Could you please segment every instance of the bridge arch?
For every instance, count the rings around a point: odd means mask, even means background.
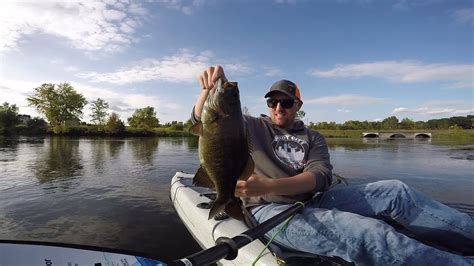
[[[390,138],[393,139],[405,138],[407,137],[403,134],[399,134],[398,133],[391,135]]]
[[[378,134],[374,133],[367,133],[369,134],[365,134],[364,137],[367,138],[377,138],[380,136]]]
[[[431,136],[425,133],[418,133],[420,134],[415,134],[415,138],[420,138],[422,139],[431,138]]]

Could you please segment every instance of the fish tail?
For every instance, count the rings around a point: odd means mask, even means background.
[[[231,217],[238,220],[244,220],[244,217],[241,205],[238,199],[234,197],[230,199],[223,199],[218,197],[212,204],[210,210],[208,219],[215,218],[218,214],[225,213]]]
[[[210,210],[208,219],[212,219],[213,218],[219,214],[225,212],[225,210],[226,206],[229,201],[219,197],[217,197],[215,201],[212,202]]]
[[[239,199],[235,197],[233,197],[231,201],[226,205],[225,210],[226,213],[233,218],[239,220],[244,220],[244,215],[242,209],[243,208]]]

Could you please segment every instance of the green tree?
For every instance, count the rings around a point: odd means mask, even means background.
[[[149,129],[154,128],[159,126],[159,121],[157,117],[153,107],[147,106],[148,107],[138,109],[133,113],[132,117],[128,117],[128,124],[132,127],[145,129]]]
[[[109,115],[105,127],[105,131],[109,133],[116,134],[121,133],[125,131],[125,126],[122,120],[121,121],[117,113],[113,112]]]
[[[397,129],[398,127],[399,120],[398,119],[396,116],[392,116],[387,118],[382,121],[382,129],[386,130],[389,129]]]
[[[9,103],[5,102],[4,101],[3,105],[0,105],[0,127],[3,127],[8,128],[16,125],[19,123],[18,112],[18,108],[15,104],[11,105]]]
[[[95,124],[99,125],[99,129],[106,121],[107,117],[107,111],[109,107],[109,104],[101,98],[97,98],[97,100],[91,102],[92,120]]]
[[[400,128],[403,129],[415,129],[415,122],[412,120],[408,118],[404,118],[400,123]]]
[[[83,114],[82,109],[87,103],[87,102],[83,95],[78,93],[69,83],[65,82],[57,85],[56,84],[46,83],[35,89],[35,94],[26,98],[30,106],[34,106],[38,112],[44,115],[55,132],[57,127],[63,127],[62,130],[66,127],[68,123],[78,123]]]

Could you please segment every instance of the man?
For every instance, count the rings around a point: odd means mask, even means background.
[[[289,204],[309,199],[316,193],[322,193],[304,207],[302,212],[295,215],[285,230],[276,236],[274,241],[280,245],[288,248],[326,256],[338,256],[357,265],[473,265],[474,261],[462,256],[431,247],[398,232],[392,227],[379,219],[393,220],[417,236],[453,250],[466,253],[470,255],[474,254],[474,222],[470,216],[450,208],[423,195],[397,180],[381,181],[362,185],[337,187],[327,190],[332,182],[332,167],[329,160],[328,148],[323,137],[317,132],[306,128],[302,121],[296,120],[296,114],[303,104],[299,88],[292,81],[282,80],[273,84],[266,96],[269,116],[256,118],[245,115],[245,122],[251,136],[253,147],[252,156],[255,163],[255,172],[246,180],[238,181],[235,194],[243,199],[245,205],[259,224],[288,208]],[[203,106],[209,92],[219,78],[227,80],[221,66],[213,66],[206,69],[198,79],[202,89],[195,106],[192,116],[193,123],[199,121]],[[274,235],[279,228],[269,232],[268,236]]]

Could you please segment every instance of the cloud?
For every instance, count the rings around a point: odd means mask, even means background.
[[[265,71],[264,75],[266,76],[273,77],[278,76],[282,76],[283,74],[283,73],[280,69],[271,67],[264,67],[263,70]]]
[[[453,15],[457,22],[464,24],[467,24],[474,25],[474,8],[466,8],[462,9],[454,10]]]
[[[64,71],[67,72],[75,72],[79,71],[79,68],[75,66],[68,66],[64,68]]]
[[[198,54],[186,49],[182,49],[178,54],[157,59],[152,58],[143,60],[138,62],[134,65],[129,67],[125,67],[113,72],[104,73],[88,72],[78,73],[77,76],[95,82],[105,82],[122,85],[127,84],[149,81],[163,81],[177,83],[185,82],[188,83],[195,82],[198,75],[211,64],[211,60],[213,56],[212,52],[206,51]],[[235,64],[230,63],[228,64],[223,64],[226,74],[237,75],[251,73],[251,68],[241,63]]]
[[[346,109],[345,109],[337,109],[337,112],[344,113],[349,113],[353,111]]]
[[[309,75],[326,78],[347,77],[357,78],[364,77],[373,77],[385,79],[395,82],[406,83],[410,83],[432,81],[445,81],[456,82],[451,86],[464,87],[473,87],[474,65],[464,64],[455,65],[451,64],[424,64],[414,61],[381,61],[369,63],[338,65],[332,69],[326,70],[312,69],[308,71]]]
[[[223,67],[226,73],[235,74],[235,75],[250,74],[253,72],[251,68],[248,65],[240,63],[226,63],[228,64],[223,64]]]
[[[306,104],[323,104],[344,105],[364,105],[369,104],[382,103],[387,102],[387,99],[373,97],[367,96],[355,95],[347,94],[343,94],[341,95],[333,96],[329,96],[318,98],[307,100],[303,102]]]
[[[152,0],[151,2],[160,4],[161,5],[166,7],[167,8],[177,10],[187,15],[189,15],[193,13],[195,9],[203,5],[207,1],[203,0]]]
[[[399,107],[392,110],[391,114],[395,115],[404,113],[408,113],[426,115],[432,116],[441,115],[466,115],[473,114],[474,112],[474,108],[460,109],[453,108],[433,107],[423,107],[410,109],[410,108]]]
[[[88,51],[104,51],[111,52],[118,51],[139,40],[133,34],[141,24],[141,19],[149,13],[138,3],[129,3],[125,0],[100,2],[96,1],[11,1],[4,2],[0,11],[0,51],[15,50],[24,36],[36,33],[45,33],[67,39],[71,46],[77,49]]]

